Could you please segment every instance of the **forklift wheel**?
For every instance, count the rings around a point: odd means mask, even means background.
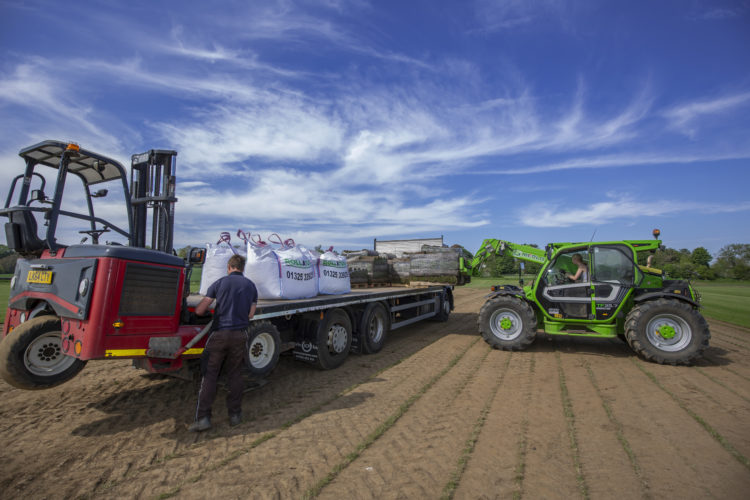
[[[9,384],[17,388],[33,390],[54,387],[72,378],[82,370],[86,362],[62,353],[61,342],[61,320],[54,316],[45,315],[28,320],[17,327],[0,343],[0,375]]]

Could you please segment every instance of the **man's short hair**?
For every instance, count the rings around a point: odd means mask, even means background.
[[[228,267],[236,269],[240,271],[244,271],[246,260],[245,258],[236,254],[231,256],[227,263]]]

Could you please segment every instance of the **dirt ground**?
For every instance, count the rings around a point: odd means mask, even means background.
[[[212,431],[198,435],[187,432],[196,400],[196,387],[188,381],[146,375],[125,361],[93,361],[71,382],[50,390],[32,392],[13,389],[0,380],[0,489],[2,498],[333,498],[747,498],[750,482],[750,331],[711,320],[711,349],[695,367],[669,367],[641,361],[623,342],[541,337],[527,351],[510,353],[491,349],[477,334],[476,319],[486,290],[456,289],[456,309],[447,323],[425,322],[392,332],[383,352],[368,356],[352,355],[340,369],[322,372],[284,356],[267,384],[244,395],[244,423],[230,429],[221,391],[215,405]]]

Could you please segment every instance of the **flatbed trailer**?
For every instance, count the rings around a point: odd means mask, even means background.
[[[295,359],[313,364],[324,369],[334,368],[342,364],[350,352],[366,354],[379,352],[385,343],[388,332],[427,319],[446,321],[453,307],[453,285],[434,285],[413,287],[405,286],[359,289],[340,295],[324,295],[303,299],[259,300],[249,331],[248,357],[250,371],[256,375],[266,375],[275,365],[279,353],[292,349]],[[193,312],[203,296],[194,294],[187,298],[188,309]],[[201,349],[191,349],[191,354],[197,354]]]

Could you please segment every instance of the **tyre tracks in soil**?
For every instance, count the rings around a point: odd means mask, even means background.
[[[147,376],[131,367],[129,361],[92,361],[77,378],[59,387],[45,391],[19,391],[0,382],[0,393],[3,397],[0,430],[4,446],[0,453],[4,466],[0,476],[0,486],[8,498],[51,495],[70,497],[110,496],[126,483],[137,482],[179,457],[201,456],[203,463],[221,463],[255,440],[306,416],[327,400],[333,399],[342,391],[411,355],[455,329],[450,323],[426,323],[397,332],[391,337],[381,353],[371,356],[351,356],[343,367],[331,372],[322,372],[285,358],[266,386],[246,394],[243,406],[247,421],[234,430],[222,425],[223,394],[218,395],[214,417],[220,424],[205,437],[185,432],[196,401],[196,389],[191,383],[176,379]],[[461,299],[456,299],[457,308],[463,307]],[[461,320],[459,315],[452,320],[454,325]]]
[[[750,470],[747,463],[748,427],[737,422],[748,422],[750,410],[744,397],[718,378],[707,377],[705,372],[712,370],[721,378],[729,375],[718,366],[696,367],[673,367],[648,363],[634,357],[613,360],[597,356],[560,356],[570,391],[572,406],[576,419],[584,477],[592,497],[611,496],[614,490],[619,498],[704,497],[743,498],[750,485]],[[748,389],[745,382],[740,390]]]
[[[348,420],[380,422],[377,417],[389,408],[377,402],[376,393],[362,387],[370,387],[386,391],[390,401],[400,403],[397,394],[407,394],[436,368],[445,365],[446,356],[454,356],[466,344],[477,340],[473,327],[454,314],[448,323],[427,322],[415,328],[407,335],[394,334],[380,354],[366,357],[350,357],[346,364],[337,370],[321,372],[296,363],[283,384],[273,380],[263,389],[276,387],[275,391],[294,390],[299,399],[277,391],[280,400],[290,400],[289,404],[276,412],[248,420],[237,428],[212,436],[213,430],[196,438],[194,445],[152,467],[139,470],[105,488],[98,490],[95,496],[113,497],[128,496],[178,495],[183,498],[201,490],[200,497],[216,487],[217,478],[226,474],[232,484],[236,482],[236,468],[247,462],[257,474],[257,462],[265,464],[262,475],[268,485],[263,491],[294,491],[309,487],[308,470],[318,471],[320,464],[305,466],[323,448],[326,461],[333,459],[328,453],[338,456],[338,448],[326,435],[342,435],[347,442],[359,443],[366,430],[346,424]],[[364,378],[357,360],[380,369]],[[414,357],[431,361],[416,361],[430,366],[427,370],[411,368]],[[274,400],[273,394],[260,395],[261,390],[256,392],[261,401]],[[273,456],[284,457],[279,463],[266,459]],[[456,300],[456,308],[459,312],[463,307],[461,300]],[[258,486],[258,480],[241,484]],[[449,338],[448,345],[435,346]],[[301,435],[305,435],[304,444],[298,444]],[[384,384],[384,373],[388,374],[388,384]],[[349,415],[342,422],[340,412]],[[368,418],[357,417],[363,412],[368,414]],[[202,481],[213,483],[203,486]]]
[[[308,495],[323,498],[437,498],[455,473],[465,445],[470,438],[476,424],[482,417],[482,410],[495,393],[504,373],[505,362],[483,342],[476,341],[455,365],[435,382],[406,412],[375,441],[370,444],[344,463],[344,467],[335,467],[323,481],[308,491]]]
[[[187,497],[238,496],[254,498],[335,497],[562,498],[744,497],[750,486],[750,346],[750,330],[709,319],[713,339],[704,357],[693,367],[662,366],[641,361],[622,342],[539,337],[528,351],[514,353],[491,350],[476,337],[476,315],[485,291],[465,289],[456,294],[456,312],[447,323],[426,323],[394,333],[378,356],[351,356],[341,368],[324,373],[284,358],[266,386],[246,394],[243,408],[247,421],[233,430],[226,426],[221,394],[215,408],[215,429],[199,436],[184,431],[196,398],[191,383],[142,377],[123,361],[91,362],[75,380],[52,390],[29,393],[0,384],[0,433],[3,437],[1,485],[5,497]]]
[[[328,402],[311,414],[275,434],[269,439],[241,449],[227,450],[223,453],[225,460],[204,461],[201,456],[190,456],[185,459],[177,458],[158,470],[153,478],[139,477],[147,484],[171,485],[152,492],[164,495],[177,495],[181,498],[232,497],[255,498],[292,498],[302,496],[309,487],[320,481],[371,435],[421,395],[421,391],[443,375],[448,367],[458,362],[479,340],[475,337],[452,335],[442,338],[409,358]],[[118,488],[112,492],[116,496],[142,495],[147,492],[136,485],[136,490]]]

